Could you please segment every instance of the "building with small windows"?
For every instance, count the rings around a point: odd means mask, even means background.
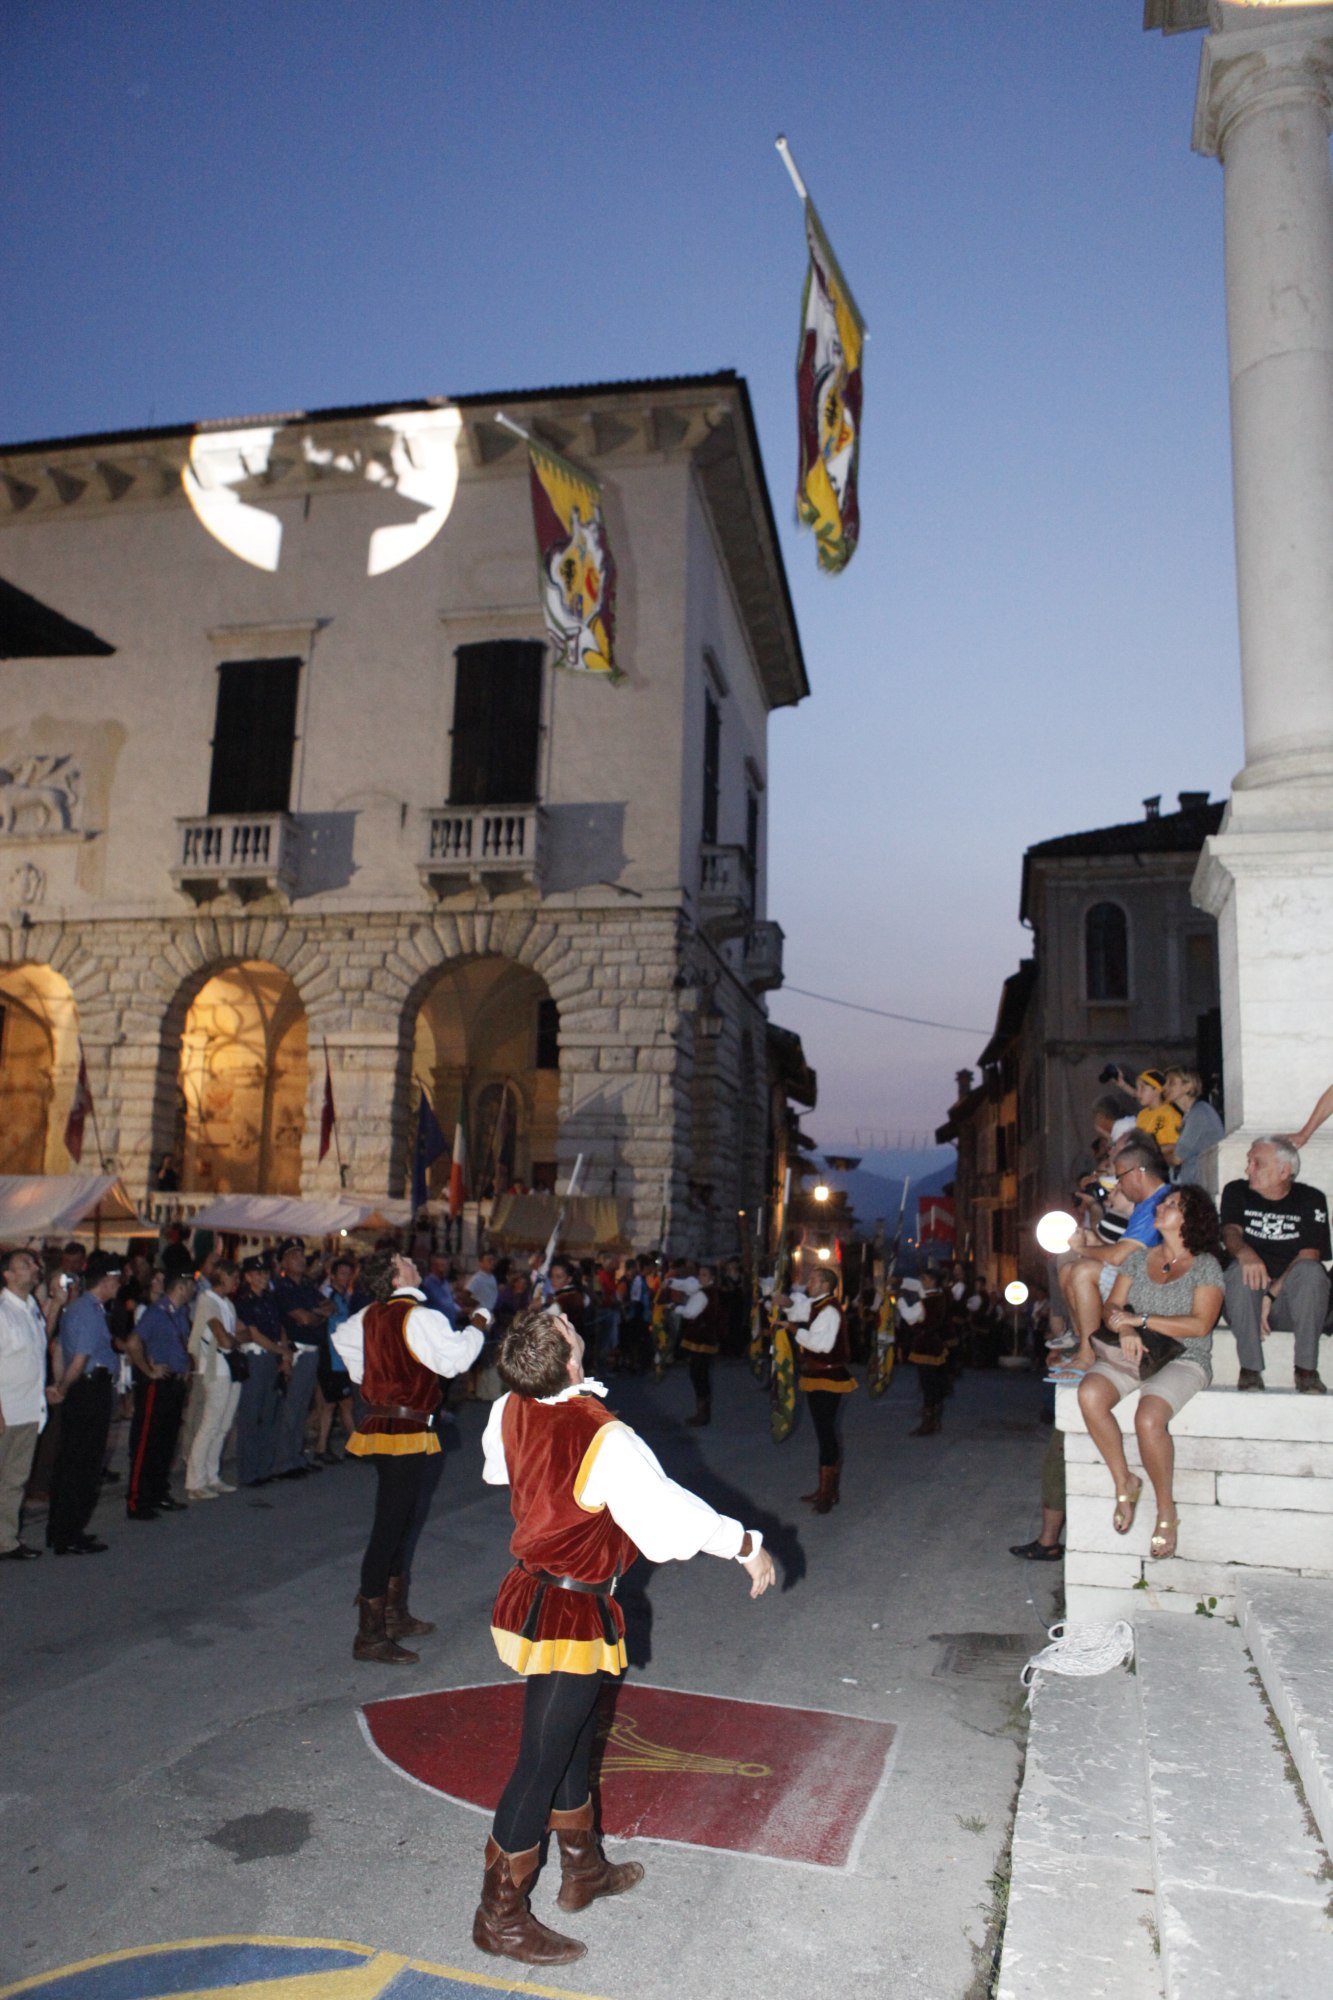
[[[1162,812],[1159,798],[1148,799],[1141,820],[1044,841],[1025,851],[1019,917],[1033,932],[1033,952],[1003,984],[993,1037],[980,1058],[981,1081],[969,1070],[958,1073],[956,1100],[936,1137],[959,1146],[957,1201],[959,1244],[969,1241],[975,1267],[995,1285],[1038,1270],[1031,1229],[1045,1208],[1069,1205],[1074,1164],[1087,1150],[1100,1072],[1110,1063],[1130,1074],[1148,1066],[1196,1068],[1220,1105],[1222,1081],[1216,931],[1213,919],[1193,905],[1189,890],[1203,841],[1218,828],[1224,807],[1201,792],[1182,792],[1175,812]]]
[[[779,1172],[788,1121],[775,1110],[792,1053],[768,1028],[764,995],[782,982],[782,931],[767,909],[767,717],[809,691],[744,381],[726,374],[347,410],[5,446],[0,457],[0,1172],[67,1171],[64,1127],[83,1049],[103,1154],[141,1195],[171,1154],[185,1199],[229,1192],[405,1194],[421,1092],[448,1133],[462,1114],[474,1187],[552,1186],[584,1154],[586,1193],[617,1196],[635,1242],[730,1253]],[[499,408],[599,477],[617,576],[619,678],[553,669],[546,640],[525,447],[494,419]],[[318,1158],[326,1066],[335,1097],[337,1146]]]

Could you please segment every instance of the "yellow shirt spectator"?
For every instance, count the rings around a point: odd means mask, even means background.
[[[1150,1136],[1160,1149],[1175,1147],[1183,1124],[1181,1113],[1172,1104],[1163,1102],[1140,1110],[1136,1119],[1137,1127]]]

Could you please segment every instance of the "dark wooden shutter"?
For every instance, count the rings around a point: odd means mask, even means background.
[[[703,817],[702,838],[707,843],[716,844],[718,836],[718,814],[720,779],[720,741],[721,719],[720,706],[709,692],[705,692],[705,720]]]
[[[543,643],[533,641],[489,641],[457,648],[449,803],[456,805],[526,804],[536,801],[541,717]]]
[[[220,667],[208,814],[275,813],[289,808],[301,660],[286,659],[226,662]]]

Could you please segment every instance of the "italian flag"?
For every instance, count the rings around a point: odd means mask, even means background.
[[[448,1186],[448,1202],[450,1216],[456,1218],[462,1213],[465,1197],[466,1165],[466,1143],[464,1121],[464,1098],[461,1092],[455,1127]]]

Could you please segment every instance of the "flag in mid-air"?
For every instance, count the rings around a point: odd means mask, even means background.
[[[92,1098],[88,1080],[86,1060],[80,1042],[79,1049],[80,1060],[76,1085],[68,1113],[64,1135],[64,1144],[69,1157],[77,1164],[81,1163],[85,1122],[92,1109]]]
[[[444,1134],[423,1088],[419,1087],[412,1181],[412,1204],[414,1216],[426,1205],[428,1190],[428,1173],[430,1166],[446,1152],[447,1146]]]
[[[532,436],[528,437],[530,480],[544,616],[557,666],[620,677],[614,654],[616,570],[606,531],[600,483]]]
[[[819,567],[836,574],[849,563],[859,537],[858,465],[862,406],[862,358],[864,323],[809,196],[803,202],[810,259],[805,288],[797,374],[799,440],[798,519],[815,532]]]
[[[328,1152],[333,1135],[336,1117],[328,1053],[325,1049],[325,1074],[323,1102],[322,1106],[318,1159],[321,1163]]]
[[[933,1243],[943,1246],[952,1246],[955,1240],[956,1226],[954,1201],[942,1195],[922,1195],[918,1202],[918,1239],[921,1244]]]
[[[461,1091],[454,1133],[452,1154],[448,1186],[448,1201],[450,1217],[455,1218],[462,1214],[465,1198],[466,1160],[466,1142],[464,1116],[465,1101]]]

